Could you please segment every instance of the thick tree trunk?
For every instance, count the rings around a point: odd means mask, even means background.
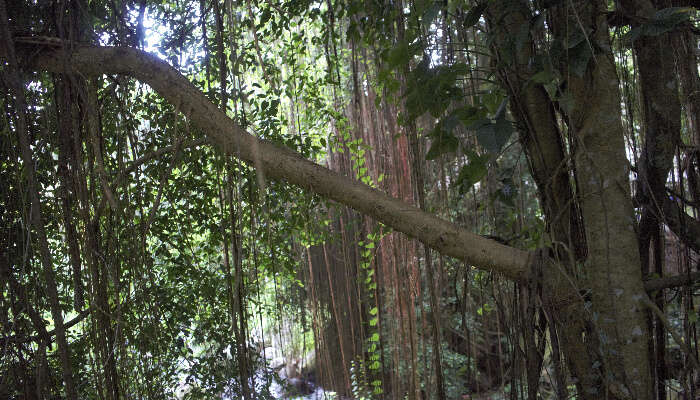
[[[530,36],[517,49],[513,48],[512,39],[533,17],[525,1],[518,0],[513,2],[494,2],[487,10],[486,14],[489,27],[489,35],[493,42],[493,53],[501,82],[510,96],[510,108],[518,126],[522,145],[526,153],[532,175],[537,185],[540,199],[553,245],[557,250],[557,257],[570,264],[585,257],[586,247],[580,212],[571,183],[570,167],[554,105],[543,85],[531,81],[532,76],[541,71],[533,67],[532,60],[536,55],[536,46]],[[511,62],[504,61],[512,58]]]
[[[644,311],[638,300],[643,291],[632,204],[629,194],[629,183],[620,116],[620,100],[606,23],[596,12],[605,8],[603,4],[580,2],[552,7],[549,13],[549,23],[557,41],[566,45],[572,36],[585,29],[586,38],[584,51],[591,51],[590,59],[582,76],[570,70],[566,52],[551,60],[560,70],[566,93],[573,100],[572,104],[560,108],[571,135],[574,165],[567,165],[553,105],[543,87],[529,79],[540,71],[532,61],[537,47],[530,38],[514,47],[512,39],[532,18],[527,1],[515,0],[507,2],[495,2],[486,11],[497,55],[506,53],[498,62],[503,83],[510,92],[512,109],[524,133],[521,138],[541,194],[543,206],[554,241],[570,251],[557,253],[579,288],[591,287],[594,316],[585,313],[579,304],[555,308],[553,317],[561,333],[561,342],[583,398],[599,398],[603,392],[614,398],[624,398],[632,393],[634,398],[646,398],[651,387],[646,346],[648,335]],[[572,197],[570,168],[575,168],[577,199]],[[585,257],[583,272],[572,267]],[[585,229],[586,242],[578,239]],[[600,345],[603,354],[597,353],[596,342]],[[580,202],[581,214],[575,205]]]
[[[555,37],[564,43],[583,29],[591,56],[582,75],[569,69],[570,64],[562,64],[562,76],[566,77],[567,89],[574,103],[567,109],[568,125],[575,142],[574,156],[580,199],[587,238],[588,256],[583,266],[584,278],[591,290],[592,310],[591,321],[600,346],[601,366],[590,371],[600,376],[606,395],[618,398],[650,399],[652,386],[647,345],[649,337],[645,310],[639,299],[645,296],[641,272],[634,213],[629,190],[630,186],[621,119],[619,88],[607,25],[603,11],[607,9],[604,1],[573,3],[577,6],[561,5],[553,8],[550,21]],[[594,388],[585,388],[592,392],[583,395],[599,397],[604,394]]]
[[[639,166],[637,199],[642,205],[641,219],[639,225],[641,268],[643,277],[655,272],[658,276],[663,276],[663,230],[660,225],[663,220],[663,205],[666,198],[666,183],[678,146],[681,142],[681,111],[676,74],[675,49],[673,45],[681,41],[682,32],[674,31],[655,36],[642,36],[634,41],[634,49],[637,61],[641,91],[644,143]],[[655,357],[650,359],[650,366],[655,371],[657,398],[666,399],[665,376],[665,347],[666,333],[662,322],[657,318],[655,322],[656,342],[650,337],[649,350],[655,352]],[[632,0],[621,0],[619,4],[627,16],[631,16],[633,21],[653,17],[659,8],[664,8],[664,1]],[[659,292],[657,296],[657,306],[663,310],[663,293]],[[650,314],[648,325],[650,330],[654,328]],[[650,257],[650,248],[653,244],[653,258]],[[694,118],[690,117],[691,124]]]
[[[677,66],[678,70],[681,94],[681,99],[685,109],[685,115],[687,119],[687,127],[692,139],[691,144],[700,149],[700,77],[698,74],[698,57],[697,53],[698,39],[697,34],[690,31],[690,29],[685,29],[680,34],[676,34],[676,41],[673,47],[678,55]]]

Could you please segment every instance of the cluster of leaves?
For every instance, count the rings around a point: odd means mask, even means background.
[[[366,366],[376,379],[372,379],[368,386],[373,394],[378,395],[383,394],[382,381],[377,377],[381,376],[381,357],[378,345],[380,340],[380,332],[378,324],[379,320],[377,301],[377,290],[376,265],[374,261],[376,254],[377,246],[386,233],[382,234],[382,226],[376,224],[374,232],[368,234],[366,240],[358,243],[361,249],[361,255],[360,270],[365,273],[364,286],[366,297],[365,302],[372,306],[367,313],[369,313],[367,346],[366,365],[360,363],[360,366]]]

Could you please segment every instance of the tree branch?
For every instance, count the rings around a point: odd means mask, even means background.
[[[695,356],[695,352],[691,349],[687,342],[679,335],[669,321],[667,317],[649,298],[645,296],[642,301],[647,308],[656,315],[666,328],[676,343],[686,355],[692,366],[696,370],[700,369],[700,364]]]
[[[693,273],[670,276],[656,279],[648,280],[644,282],[644,287],[647,292],[651,292],[662,289],[694,284],[696,282],[700,281],[700,272],[693,272]]]
[[[46,344],[50,343],[51,338],[56,332],[55,328],[49,331],[45,331],[39,335],[27,336],[14,335],[0,338],[0,346],[3,346],[8,343],[21,343],[31,341],[38,341],[42,339],[48,340]],[[69,321],[64,323],[64,327],[66,330],[72,327],[80,322],[86,318],[90,314],[91,306],[82,311],[75,317]]]
[[[98,47],[74,45],[72,49],[53,38],[16,38],[17,49],[21,54],[23,67],[54,72],[76,72],[84,75],[119,74],[129,75],[147,84],[177,108],[208,136],[218,150],[248,162],[268,176],[278,178],[348,206],[377,220],[394,229],[417,239],[443,254],[455,257],[482,269],[491,270],[518,281],[525,281],[529,273],[530,253],[484,238],[361,183],[310,161],[290,149],[256,137],[242,129],[179,72],[157,57],[136,49],[119,47]]]
[[[700,222],[683,211],[676,202],[665,196],[663,202],[663,219],[671,230],[680,238],[682,242],[688,246],[697,253],[700,253]]]

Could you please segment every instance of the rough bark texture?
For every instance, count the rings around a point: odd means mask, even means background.
[[[556,251],[555,255],[570,274],[575,262],[586,256],[586,245],[579,207],[570,183],[569,164],[564,149],[563,141],[553,102],[543,86],[530,80],[538,71],[531,61],[537,50],[532,36],[519,46],[515,46],[512,39],[533,16],[525,1],[516,0],[508,2],[493,2],[486,13],[501,81],[511,96],[511,109],[520,129],[520,140],[527,154],[532,174],[536,181],[544,214],[548,223],[547,228]],[[581,335],[587,329],[581,317],[580,303],[570,304],[557,304],[561,295],[553,291],[549,301],[552,306],[547,309],[559,334],[563,349],[572,372],[577,378],[577,387],[581,393],[587,388],[600,387],[600,380],[590,372],[592,364],[596,358]],[[559,290],[568,286],[570,282],[563,282]],[[571,282],[579,282],[572,275]]]
[[[661,35],[639,37],[633,44],[637,62],[642,99],[642,113],[644,132],[644,143],[639,166],[637,199],[642,205],[641,219],[639,225],[639,243],[642,274],[646,276],[651,273],[663,276],[663,247],[661,221],[663,221],[663,207],[666,197],[666,181],[672,167],[677,148],[681,141],[681,108],[679,99],[674,57],[675,50],[673,46],[681,32],[672,31]],[[654,326],[649,315],[649,329],[656,329],[656,342],[650,337],[649,350],[655,352],[655,357],[651,361],[651,368],[655,370],[657,398],[666,398],[664,377],[665,371],[665,339],[666,335],[662,322],[657,319]],[[653,17],[657,10],[664,7],[664,1],[630,0],[621,0],[619,4],[627,16],[631,16],[634,21]],[[664,309],[663,298],[660,292],[657,297],[657,307]]]
[[[607,23],[604,16],[605,1],[579,2],[553,7],[550,21],[555,37],[563,41],[579,30],[584,30],[586,41],[592,54],[582,75],[568,69],[566,64],[562,69],[573,103],[568,112],[569,128],[575,140],[575,160],[582,213],[586,228],[588,256],[583,266],[587,282],[591,289],[592,318],[603,362],[599,369],[590,371],[602,379],[606,393],[595,392],[595,388],[587,388],[586,396],[621,398],[649,399],[652,393],[647,348],[648,333],[645,310],[639,301],[645,295],[642,279],[638,246],[635,230],[636,223],[629,189],[630,185],[620,112],[620,94]]]
[[[678,70],[681,96],[681,100],[684,106],[688,130],[692,139],[692,143],[697,149],[700,148],[700,78],[697,67],[698,63],[697,51],[698,39],[697,33],[693,33],[688,28],[681,33],[676,35],[675,50],[678,55]]]

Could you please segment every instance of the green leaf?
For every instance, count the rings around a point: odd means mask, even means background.
[[[470,129],[470,126],[476,122],[486,117],[486,109],[472,106],[465,106],[460,108],[453,111],[452,114],[454,116],[468,129]]]
[[[495,127],[495,131],[496,139],[499,151],[508,141],[514,131],[512,123],[503,116],[496,120]]]
[[[378,313],[378,308],[376,307],[372,307],[374,308],[370,309],[369,314],[374,316],[375,315]]]
[[[267,21],[269,21],[271,17],[271,12],[269,8],[265,8],[262,13],[260,19],[260,26],[264,25]]]
[[[669,7],[657,11],[652,19],[659,21],[676,20],[680,17],[684,19],[690,16],[688,15],[696,10],[692,7]]]
[[[657,36],[673,30],[682,23],[689,20],[690,16],[696,9],[692,7],[669,7],[657,11],[650,21],[634,28],[623,37],[623,40],[632,42],[641,36]]]
[[[512,125],[503,115],[494,122],[488,119],[482,119],[471,126],[475,130],[478,142],[483,147],[488,151],[495,154],[499,153],[514,131]]]
[[[426,155],[426,160],[433,160],[446,153],[455,152],[459,145],[458,139],[449,131],[445,130],[445,125],[438,123],[430,136],[432,139],[430,148]]]
[[[633,42],[641,36],[644,32],[643,27],[635,27],[622,37],[622,40],[626,42]]]
[[[393,49],[389,51],[387,58],[387,62],[391,67],[395,67],[407,64],[411,56],[409,44],[405,40],[396,45]]]
[[[501,105],[503,101],[504,96],[499,93],[495,91],[492,91],[481,96],[481,102],[486,108],[490,114],[495,114]]]
[[[459,193],[462,194],[466,193],[473,185],[481,180],[487,174],[487,163],[489,159],[489,155],[479,155],[472,151],[468,154],[469,162],[461,168],[457,179],[457,184],[459,187]]]
[[[379,341],[379,335],[376,331],[375,334],[374,332],[370,338],[371,343],[372,342],[376,342]]]
[[[669,7],[656,12],[651,23],[645,24],[645,34],[649,36],[654,36],[662,34],[672,30],[684,22],[688,21],[692,13],[696,11],[696,9],[692,7]]]
[[[555,78],[551,71],[543,70],[533,75],[530,79],[532,81],[539,84],[545,84],[553,81]]]

